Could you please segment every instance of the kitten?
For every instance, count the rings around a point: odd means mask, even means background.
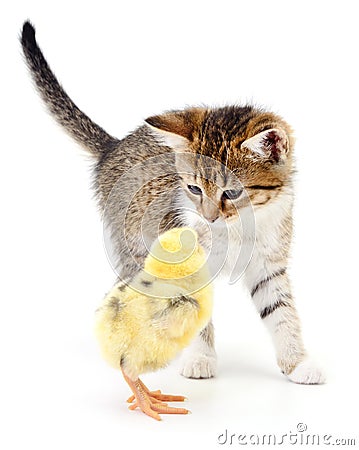
[[[114,265],[121,279],[129,280],[138,272],[147,254],[148,248],[159,232],[171,227],[189,225],[196,228],[204,244],[209,244],[210,233],[215,263],[226,261],[222,271],[233,272],[240,252],[248,245],[250,256],[237,275],[247,266],[243,278],[261,318],[272,336],[280,369],[294,382],[312,384],[324,382],[324,376],[309,359],[303,345],[299,321],[292,295],[287,270],[288,256],[292,234],[293,176],[293,138],[291,128],[279,116],[249,105],[218,108],[189,108],[182,111],[173,111],[146,119],[145,123],[122,140],[112,137],[85,115],[67,95],[50,69],[35,39],[35,30],[27,21],[23,27],[21,41],[26,61],[39,92],[56,120],[95,158],[94,187],[100,209],[107,224],[115,260]],[[187,351],[181,374],[187,377],[208,378],[216,374],[213,326],[210,322]],[[246,211],[253,211],[255,219],[255,243],[252,235],[239,226],[239,214],[245,216]],[[223,249],[229,250],[228,255],[223,255]]]

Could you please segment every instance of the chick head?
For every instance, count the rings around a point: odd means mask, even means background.
[[[206,255],[203,248],[198,242],[198,236],[196,231],[188,227],[183,227],[179,228],[174,228],[165,232],[157,238],[151,247],[150,252],[145,261],[144,270],[148,273],[156,277],[163,279],[182,279],[186,277],[194,276],[204,268],[206,263]]]

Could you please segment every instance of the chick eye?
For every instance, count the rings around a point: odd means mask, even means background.
[[[240,190],[225,190],[222,195],[223,197],[223,198],[232,200],[237,199],[239,198],[243,191],[243,189],[238,189]]]
[[[200,187],[195,185],[187,185],[188,190],[193,194],[197,195],[201,195],[202,193],[202,191]]]

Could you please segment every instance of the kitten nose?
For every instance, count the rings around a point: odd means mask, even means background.
[[[208,216],[204,216],[205,219],[209,222],[213,223],[218,219],[219,215],[217,213],[216,215]]]
[[[203,196],[202,206],[201,209],[202,215],[208,222],[212,223],[216,221],[219,217],[220,212],[218,206],[211,198],[207,196]]]

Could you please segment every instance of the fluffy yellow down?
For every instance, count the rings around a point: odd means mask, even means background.
[[[122,283],[116,284],[106,296],[96,315],[96,333],[104,358],[116,368],[122,367],[130,378],[135,379],[142,373],[156,370],[167,365],[207,324],[212,314],[212,289],[205,253],[198,243],[196,232],[190,228],[176,228],[166,232],[155,241],[145,262],[144,269],[127,286]]]

